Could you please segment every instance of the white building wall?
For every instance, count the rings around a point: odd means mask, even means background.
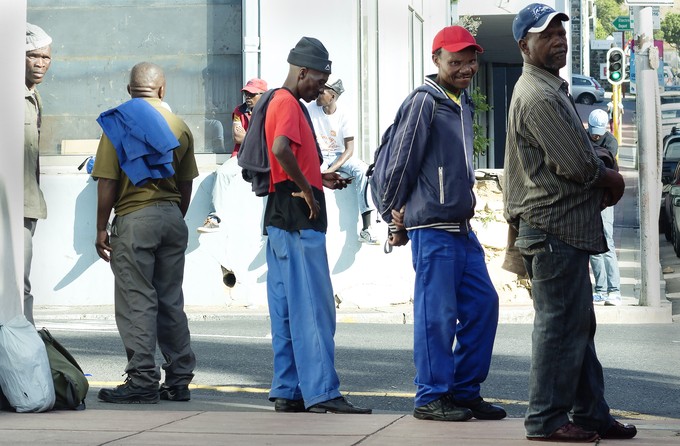
[[[43,157],[42,185],[48,206],[49,219],[39,222],[34,240],[35,252],[32,274],[36,305],[113,305],[113,277],[108,264],[98,258],[94,246],[96,205],[96,183],[75,168],[83,160],[66,157]],[[194,181],[194,194],[186,219],[189,230],[184,286],[185,304],[204,306],[266,304],[266,264],[263,248],[265,241],[261,234],[262,199],[256,198],[234,170],[234,184],[231,190],[233,214],[223,220],[228,233],[198,235],[196,231],[209,211],[213,180],[214,158],[199,157],[201,176]],[[356,110],[354,126],[359,126],[359,0],[260,0],[260,73],[271,88],[283,85],[288,69],[286,59],[290,50],[302,36],[316,37],[324,43],[333,62],[333,79],[342,78],[346,91],[340,100],[341,105]],[[335,291],[346,306],[371,307],[409,301],[412,294],[413,278],[409,247],[395,249],[392,254],[385,255],[381,246],[367,246],[358,242],[359,216],[354,192],[350,190],[326,192],[329,225],[327,235],[328,259]],[[391,122],[400,103],[408,93],[408,25],[410,4],[425,20],[423,31],[423,59],[425,74],[433,71],[430,54],[432,40],[437,31],[449,23],[449,0],[362,0],[377,2],[379,30],[367,30],[378,34],[378,77],[379,99],[372,110],[379,115],[380,129],[367,129],[378,136]],[[230,290],[221,283],[221,265],[233,269],[237,277],[237,285]],[[375,232],[384,240],[387,230],[385,223],[374,223]],[[244,7],[259,7],[256,0],[244,1]],[[246,45],[254,43],[252,32]],[[248,63],[247,72],[254,73],[253,68]],[[365,153],[372,157],[373,146]]]

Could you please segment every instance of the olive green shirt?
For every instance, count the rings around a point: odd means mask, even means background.
[[[177,186],[177,182],[190,181],[199,176],[194,154],[194,142],[192,133],[185,122],[168,110],[161,106],[161,100],[154,98],[143,98],[148,102],[163,116],[180,144],[174,151],[173,159],[174,176],[167,178],[149,181],[143,185],[138,187],[133,184],[121,168],[115,148],[108,137],[104,133],[100,140],[92,173],[92,177],[119,180],[118,193],[114,206],[115,215],[125,215],[160,201],[172,201],[180,204],[181,196]]]
[[[38,168],[39,158],[39,150],[40,128],[42,109],[40,97],[36,89],[30,90],[25,85],[25,120],[24,143],[24,218],[39,219],[45,219],[47,216],[47,206],[42,192],[39,185],[39,172]]]

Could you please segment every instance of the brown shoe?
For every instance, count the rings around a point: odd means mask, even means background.
[[[595,432],[591,431],[587,431],[580,427],[570,422],[569,422],[559,428],[548,437],[531,437],[527,436],[527,440],[538,441],[559,442],[582,443],[594,442],[600,439],[600,436]]]
[[[631,424],[623,424],[615,420],[614,422],[606,432],[601,435],[602,439],[630,439],[636,436],[637,430],[635,426]]]

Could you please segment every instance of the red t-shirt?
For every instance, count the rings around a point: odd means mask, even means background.
[[[281,89],[276,92],[268,105],[265,124],[266,139],[268,143],[268,154],[270,159],[271,175],[270,192],[273,192],[275,183],[291,179],[285,172],[272,153],[273,142],[279,136],[286,136],[290,141],[290,146],[296,158],[302,172],[312,186],[322,190],[323,187],[318,154],[314,134],[303,113],[300,102],[286,89]]]
[[[322,232],[326,232],[327,222],[326,209],[320,165],[321,161],[313,131],[302,109],[303,105],[287,90],[283,88],[276,91],[268,105],[265,123],[265,129],[270,165],[270,187],[264,219],[265,227],[271,225],[289,231],[304,229],[312,229]],[[281,166],[272,152],[273,141],[280,136],[289,138],[291,149],[303,174],[312,187],[313,193],[320,206],[319,218],[309,221],[309,208],[304,199],[290,196],[292,192],[301,191]]]

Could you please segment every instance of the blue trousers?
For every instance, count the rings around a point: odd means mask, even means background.
[[[498,296],[491,281],[486,267],[483,249],[474,233],[456,234],[437,229],[417,229],[409,231],[412,247],[412,256],[415,273],[414,308],[414,361],[416,369],[415,383],[417,387],[415,406],[422,406],[447,394],[452,394],[456,399],[469,400],[479,397],[481,384],[486,379],[489,369],[498,321]]]
[[[595,280],[595,285],[594,292],[602,294],[620,291],[620,275],[613,234],[614,212],[614,207],[609,206],[601,212],[605,237],[607,242],[608,252],[601,254],[590,256],[590,263]]]
[[[267,280],[268,300],[272,332],[272,342],[274,357],[272,387],[269,395],[270,399],[281,398],[296,400],[303,399],[307,407],[341,396],[339,389],[339,380],[334,364],[334,336],[336,324],[334,300],[327,258],[325,234],[314,230],[303,230],[295,232],[288,232],[272,226],[267,226],[268,238],[266,252],[268,269]]]
[[[525,418],[525,428],[528,437],[546,437],[569,421],[569,412],[573,411],[572,420],[578,425],[602,434],[614,423],[604,396],[604,384],[603,371],[595,350],[594,339],[596,324],[592,300],[590,277],[588,268],[589,254],[563,242],[552,235],[531,227],[522,221],[515,244],[519,249],[532,282],[532,294],[535,314],[532,338],[532,356],[529,387],[529,405]]]

